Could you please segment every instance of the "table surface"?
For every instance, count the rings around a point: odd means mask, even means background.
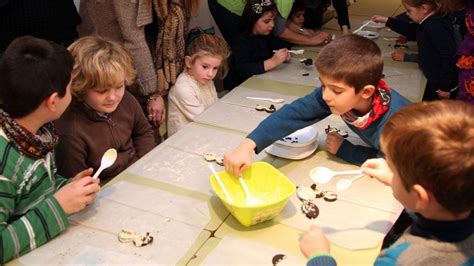
[[[402,207],[393,197],[390,189],[369,178],[363,178],[356,182],[351,189],[340,192],[338,200],[334,202],[317,201],[321,216],[313,220],[307,219],[300,211],[301,203],[294,194],[280,214],[275,219],[250,227],[244,227],[233,217],[212,191],[209,181],[210,171],[203,155],[208,152],[213,152],[220,156],[235,146],[269,114],[255,110],[255,104],[271,105],[270,103],[247,99],[246,96],[278,98],[284,99],[286,104],[310,92],[320,84],[317,71],[312,67],[303,67],[296,56],[291,62],[265,74],[253,77],[226,95],[184,128],[169,138],[114,179],[104,187],[94,202],[83,211],[70,217],[71,225],[67,231],[41,247],[9,263],[15,265],[39,263],[56,264],[185,264],[193,265],[208,264],[231,264],[235,265],[270,264],[276,254],[285,254],[285,258],[279,265],[302,265],[307,261],[299,250],[299,239],[311,224],[318,224],[326,232],[331,243],[331,251],[339,264],[352,264],[367,265],[372,264],[380,249],[382,239],[398,216]],[[364,144],[338,117],[332,115],[312,126],[319,132],[318,139],[319,146],[316,152],[304,160],[294,161],[278,158],[263,152],[253,157],[253,161],[265,161],[271,163],[298,186],[310,185],[309,171],[316,166],[325,166],[335,170],[348,170],[357,168],[340,160],[324,151],[325,136],[324,128],[329,125],[348,130],[350,142]],[[420,100],[425,81],[415,64],[393,62],[385,57],[385,78],[393,88],[398,87],[401,94],[414,101]],[[359,1],[350,7],[351,21],[354,29],[370,16],[366,8],[377,6],[376,13],[390,15],[399,11],[399,2],[381,5],[376,1]],[[154,238],[153,244],[143,247],[136,247],[129,243],[120,243],[117,239],[117,233],[123,228],[129,228],[141,233],[149,232]],[[377,41],[385,56],[390,50],[388,45],[396,34],[380,28],[380,37]],[[306,47],[304,57],[315,57],[321,47]],[[335,182],[344,177],[337,177],[324,186],[324,190],[335,190]],[[337,24],[334,20],[325,25],[326,30],[338,30]],[[222,166],[214,165],[218,170],[222,170]],[[277,109],[283,104],[274,104]],[[303,72],[311,75],[300,76]]]

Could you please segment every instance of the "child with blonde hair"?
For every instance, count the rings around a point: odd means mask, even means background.
[[[411,227],[392,245],[381,252],[374,265],[473,265],[474,261],[474,188],[474,119],[474,106],[460,101],[437,101],[412,104],[395,113],[385,125],[381,138],[381,148],[387,159],[370,159],[361,166],[364,172],[392,188],[394,197],[406,208],[413,220]],[[329,243],[320,228],[313,225],[300,242],[300,247],[304,255],[309,258],[307,265],[336,265],[335,261],[331,256]]]
[[[178,77],[175,84],[170,90],[168,97],[168,120],[167,125],[168,135],[172,135],[189,123],[193,121],[195,117],[201,113],[218,100],[217,93],[213,80],[220,71],[224,76],[227,71],[227,59],[230,54],[229,48],[224,40],[220,37],[215,35],[212,28],[204,30],[197,28],[189,32],[188,43],[186,48],[185,65],[185,69]]]
[[[72,75],[72,93],[74,97],[73,102],[66,112],[56,123],[60,139],[57,149],[58,156],[57,160],[59,173],[68,176],[87,166],[96,169],[100,166],[101,158],[105,151],[110,148],[115,148],[118,152],[118,157],[114,164],[102,172],[100,176],[101,180],[108,180],[114,177],[153,148],[155,144],[152,130],[138,102],[125,88],[134,81],[135,73],[130,55],[120,44],[97,37],[90,36],[79,39],[68,48],[75,59],[75,63]]]

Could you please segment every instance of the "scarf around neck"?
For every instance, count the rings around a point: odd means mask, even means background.
[[[373,95],[372,106],[370,111],[363,116],[359,116],[352,110],[348,112],[341,115],[342,119],[347,123],[350,124],[359,129],[364,129],[368,127],[375,121],[385,113],[390,108],[391,96],[391,89],[382,79],[377,86]]]
[[[21,154],[37,159],[43,158],[47,153],[52,151],[58,142],[58,137],[51,122],[46,124],[40,128],[36,134],[29,131],[20,125],[6,112],[2,109],[0,109],[0,121],[1,127],[12,144]]]

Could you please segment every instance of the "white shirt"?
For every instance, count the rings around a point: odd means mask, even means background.
[[[170,136],[189,123],[193,121],[195,117],[204,111],[218,100],[216,89],[213,82],[211,81],[207,84],[203,85],[198,82],[184,70],[178,77],[174,86],[170,90],[168,97],[168,114],[167,127],[168,135]]]

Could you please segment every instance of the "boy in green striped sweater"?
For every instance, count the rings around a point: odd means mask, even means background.
[[[4,263],[27,252],[45,243],[67,228],[68,224],[67,216],[79,211],[92,202],[100,187],[97,180],[91,179],[92,168],[85,170],[68,180],[56,174],[53,149],[58,139],[50,122],[60,117],[71,101],[70,80],[74,60],[66,49],[54,43],[32,37],[22,37],[13,41],[2,56],[0,63],[0,227],[0,262]]]

